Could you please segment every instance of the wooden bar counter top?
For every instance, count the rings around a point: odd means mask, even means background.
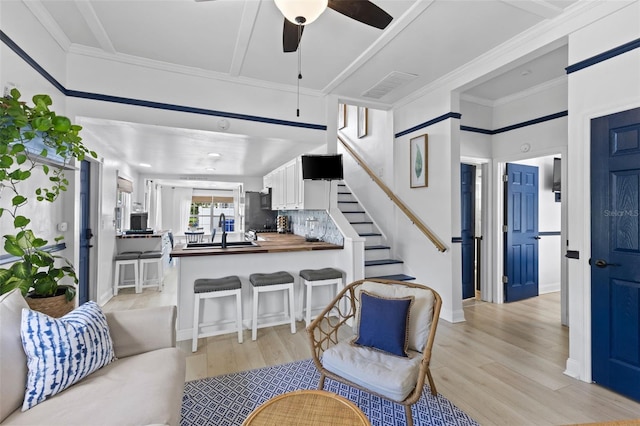
[[[265,233],[260,235],[259,240],[255,242],[255,246],[228,247],[223,249],[219,247],[188,248],[183,244],[177,245],[171,253],[171,257],[183,257],[206,256],[220,255],[243,254],[268,253],[288,252],[322,250],[334,250],[343,249],[343,246],[320,241],[321,242],[307,242],[304,237],[293,234]]]

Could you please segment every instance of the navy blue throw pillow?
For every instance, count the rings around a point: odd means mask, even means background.
[[[379,297],[362,290],[360,304],[360,317],[358,335],[354,342],[358,345],[370,347],[399,356],[407,357],[408,336],[407,331],[409,321],[410,307],[415,297],[399,298],[395,299]]]

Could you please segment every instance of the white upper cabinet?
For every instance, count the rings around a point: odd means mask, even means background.
[[[269,180],[272,190],[272,208],[279,210],[325,210],[329,209],[329,192],[330,182],[323,180],[302,180],[302,173],[301,158],[297,157],[265,176],[264,180],[265,184]]]

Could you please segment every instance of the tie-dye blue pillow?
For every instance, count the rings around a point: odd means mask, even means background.
[[[87,302],[61,318],[53,318],[39,312],[26,309],[22,310],[21,336],[24,350],[27,356],[28,370],[27,386],[22,411],[25,411],[48,398],[58,393],[90,374],[114,360],[113,344],[110,335],[105,315],[95,302]]]

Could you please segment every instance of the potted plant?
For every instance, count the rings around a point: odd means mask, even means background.
[[[0,220],[12,223],[15,233],[2,235],[2,239],[5,252],[17,258],[7,268],[0,268],[0,294],[19,288],[33,309],[44,310],[53,306],[52,316],[60,316],[72,309],[78,281],[73,265],[64,257],[51,254],[44,249],[49,242],[37,236],[30,227],[31,220],[25,212],[25,206],[30,205],[32,210],[37,208],[37,202],[55,202],[59,195],[66,190],[69,183],[64,174],[72,159],[82,161],[87,153],[96,158],[96,153],[87,149],[83,144],[79,133],[82,126],[75,125],[66,117],[58,115],[50,109],[53,100],[47,95],[34,95],[32,107],[20,100],[21,93],[14,88],[8,96],[0,97]],[[38,175],[46,176],[39,181],[49,181],[31,194],[24,193],[30,187],[24,183]],[[57,297],[58,302],[52,302],[52,297]],[[54,239],[59,243],[64,237]]]

